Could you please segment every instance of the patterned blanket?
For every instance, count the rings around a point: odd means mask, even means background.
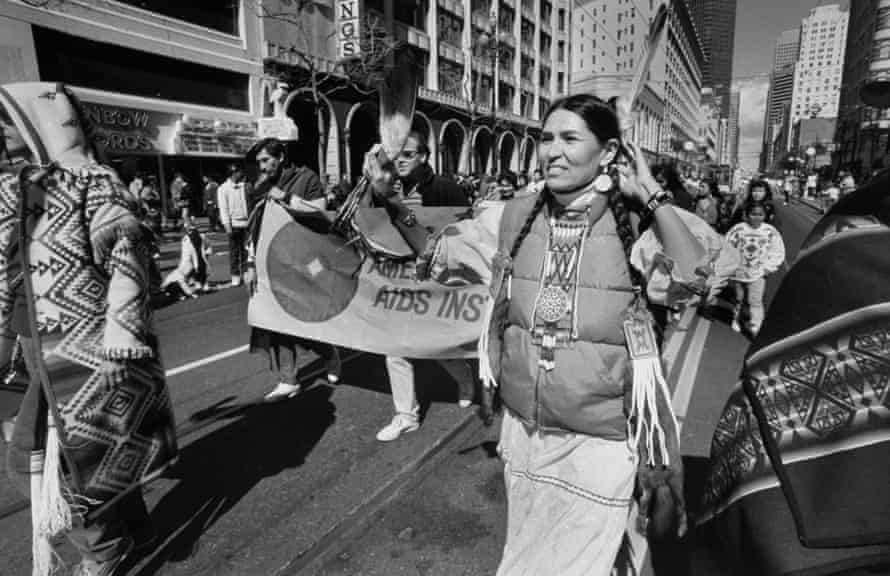
[[[704,492],[703,533],[720,536],[731,568],[738,574],[813,574],[890,561],[890,368],[890,197],[887,186],[890,180],[886,175],[837,204],[812,232],[776,294],[760,334],[749,350],[741,379],[724,408],[712,441],[711,465]]]
[[[20,175],[0,174],[0,334],[12,337],[23,323],[36,329],[22,339],[32,380],[18,416],[13,442],[8,451],[9,468],[27,494],[31,452],[42,448],[46,427],[47,391],[36,376],[50,364],[56,368],[52,373],[67,373],[65,387],[74,392],[71,398],[56,398],[65,430],[61,440],[74,466],[68,479],[79,478],[79,494],[102,503],[157,472],[177,456],[172,409],[151,324],[147,271],[150,258],[147,240],[135,215],[134,200],[112,170],[95,162],[86,150],[79,118],[67,92],[54,84],[32,83],[0,87],[0,103],[29,143],[36,168],[26,168]],[[109,362],[120,363],[125,373],[122,384],[108,385],[101,374],[100,367]],[[26,301],[27,322],[13,321],[16,301]],[[50,390],[57,391],[59,382],[51,382]],[[28,267],[20,265],[24,255]]]

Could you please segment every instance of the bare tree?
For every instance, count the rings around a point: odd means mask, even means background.
[[[328,58],[336,29],[318,30],[315,12],[319,10],[332,10],[312,0],[251,0],[248,4],[264,22],[283,26],[291,45],[287,55],[296,62],[296,69],[289,67],[280,67],[274,71],[274,77],[288,84],[291,89],[306,89],[314,106],[318,137],[318,172],[322,181],[326,181],[325,168],[325,120],[323,112],[323,97],[328,97],[341,90],[351,89],[368,96],[372,95],[391,64],[394,51],[402,46],[387,29],[381,18],[375,14],[366,14],[361,17],[359,41],[360,55],[352,58]],[[328,22],[333,21],[333,13],[326,16]]]

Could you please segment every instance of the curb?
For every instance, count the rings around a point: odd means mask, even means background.
[[[304,574],[314,574],[329,557],[342,548],[345,540],[359,533],[372,523],[374,516],[394,500],[411,485],[420,481],[429,473],[447,456],[446,448],[455,444],[459,440],[478,431],[484,425],[475,410],[459,418],[447,432],[425,450],[417,454],[384,484],[374,491],[337,520],[335,524],[318,538],[311,546],[297,553],[283,566],[272,573],[278,576]]]

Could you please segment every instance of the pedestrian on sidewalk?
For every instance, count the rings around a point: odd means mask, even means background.
[[[506,541],[497,576],[556,574],[564,576],[609,575],[626,535],[635,484],[639,482],[641,517],[669,532],[685,532],[682,468],[678,432],[667,389],[659,375],[659,363],[651,317],[646,308],[647,299],[671,305],[678,289],[699,278],[697,269],[708,261],[710,251],[720,245],[720,236],[693,214],[671,207],[669,194],[652,177],[641,149],[623,141],[617,114],[609,104],[587,93],[555,101],[545,115],[539,148],[546,184],[538,195],[507,202],[501,219],[496,252],[490,268],[492,298],[486,313],[491,320],[480,339],[479,355],[484,387],[496,386],[505,407],[498,451],[504,460],[508,511]],[[478,250],[480,220],[466,220],[448,228],[418,263],[420,278],[428,272],[438,277],[474,264],[491,252]],[[642,218],[652,222],[637,241],[629,214],[630,206],[643,206]],[[668,258],[672,267],[655,264]],[[654,493],[659,506],[650,509]]]
[[[218,206],[221,223],[228,236],[231,281],[232,287],[241,285],[247,258],[247,233],[250,210],[249,192],[244,180],[243,172],[240,165],[233,163],[227,167],[228,177],[218,188]]]
[[[0,86],[0,141],[5,141],[8,155],[27,159],[16,175],[0,174],[0,365],[8,365],[11,345],[18,337],[31,380],[21,407],[7,454],[7,469],[16,486],[31,497],[34,575],[51,574],[55,558],[50,537],[63,532],[82,557],[72,573],[78,576],[112,576],[133,550],[152,541],[153,529],[140,486],[149,477],[160,473],[176,458],[177,450],[172,406],[151,321],[148,285],[149,245],[135,199],[112,169],[98,162],[87,118],[71,93],[60,84],[34,82]],[[71,397],[58,404],[50,378],[60,371],[79,379]],[[54,361],[73,364],[49,373],[46,363],[51,355]]]
[[[752,336],[756,336],[760,329],[764,314],[764,304],[765,278],[779,269],[785,259],[785,248],[781,235],[776,228],[766,222],[766,209],[762,203],[754,201],[747,204],[744,210],[746,221],[736,225],[727,233],[727,245],[738,251],[740,264],[732,278],[736,296],[732,327],[737,333],[742,330],[741,317],[743,304],[747,304],[749,320],[746,327]]]
[[[459,185],[451,179],[435,174],[428,162],[429,152],[423,133],[418,130],[412,130],[407,137],[405,144],[395,162],[396,177],[393,181],[381,166],[375,149],[366,155],[364,171],[380,203],[392,199],[407,204],[427,206],[469,206],[469,200]],[[414,366],[411,360],[402,357],[386,356],[386,365],[391,387],[395,414],[390,422],[376,434],[377,440],[384,442],[396,440],[404,433],[416,431],[420,425],[420,408],[417,398]],[[460,371],[466,366],[467,360],[441,360],[449,373],[458,375],[457,381],[462,389],[461,401],[463,405],[473,397],[466,394],[467,382],[461,378]]]
[[[248,259],[245,272],[245,282],[252,297],[256,291],[256,261],[266,256],[256,253],[265,208],[268,203],[276,202],[294,211],[308,211],[325,210],[326,197],[318,175],[308,168],[295,166],[289,163],[284,144],[276,138],[266,138],[259,141],[248,154],[248,159],[255,159],[259,172],[254,195],[259,199],[250,216],[248,236]],[[277,401],[295,397],[303,390],[299,380],[299,357],[308,350],[315,352],[324,360],[328,380],[332,385],[340,382],[341,362],[338,348],[333,345],[261,328],[252,327],[250,339],[250,349],[252,353],[262,353],[268,358],[270,370],[277,376],[276,386],[264,398],[268,401]]]
[[[218,191],[219,185],[213,176],[206,174],[202,176],[204,186],[203,189],[203,199],[204,209],[209,221],[208,232],[214,232],[221,229],[218,205]]]
[[[182,227],[187,227],[190,221],[191,192],[191,188],[181,172],[176,172],[170,186],[171,200],[172,198],[174,209],[174,227],[179,228],[179,218],[182,218]]]

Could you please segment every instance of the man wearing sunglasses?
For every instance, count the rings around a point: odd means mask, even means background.
[[[436,175],[428,162],[429,149],[422,133],[413,129],[409,134],[402,150],[394,162],[396,175],[393,181],[381,166],[375,150],[368,154],[365,161],[365,172],[376,194],[384,198],[396,197],[405,205],[440,207],[470,205],[470,199],[459,184],[450,178]],[[376,439],[385,442],[396,440],[404,433],[419,429],[419,406],[416,395],[414,372],[414,365],[407,358],[387,356],[386,361],[396,414],[390,423],[378,432]],[[459,383],[461,405],[469,406],[473,396],[473,371],[466,360],[444,360],[440,363]]]

